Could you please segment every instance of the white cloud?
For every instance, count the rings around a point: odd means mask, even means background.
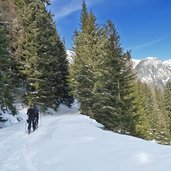
[[[60,18],[68,16],[74,12],[81,10],[82,6],[81,3],[82,5],[82,0],[71,0],[70,2],[60,6],[58,6],[58,2],[59,4],[58,0],[53,0],[51,1],[53,6],[53,3],[56,7],[57,5],[57,8],[55,14],[55,19],[62,19]],[[93,5],[101,2],[105,0],[87,0],[86,3],[88,7],[92,6]]]
[[[59,19],[66,16],[70,15],[72,13],[81,9],[81,3],[80,3],[75,0],[71,1],[68,5],[67,3],[66,5],[61,7],[59,10],[58,8],[55,14],[55,19]]]
[[[83,0],[65,0],[65,2],[64,2],[60,0],[51,0],[52,7],[53,5],[55,9],[56,7],[56,11],[54,11],[55,17],[55,19],[60,19],[64,17],[68,16],[74,12],[81,10],[82,6],[82,4],[81,6]],[[127,0],[116,0],[114,1],[117,7],[118,5],[122,5],[126,6],[124,5],[137,4],[143,3],[149,0],[129,0],[129,4]],[[85,0],[85,1],[87,5],[87,7],[90,7],[94,5],[105,1],[106,3],[110,3],[110,1],[108,0]]]
[[[145,43],[132,47],[131,49],[136,50],[143,49],[141,48],[148,47],[149,46],[157,43],[170,36],[171,34],[170,34],[163,36],[159,38]]]

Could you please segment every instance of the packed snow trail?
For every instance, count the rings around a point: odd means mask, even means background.
[[[25,132],[25,121],[6,128],[0,129],[0,171],[138,171],[170,171],[171,165],[171,146],[163,146],[155,143],[142,140],[134,137],[116,134],[109,131],[102,130],[100,124],[86,116],[80,115],[78,112],[73,114],[68,114],[52,116],[46,116],[42,117],[39,129],[28,136]]]

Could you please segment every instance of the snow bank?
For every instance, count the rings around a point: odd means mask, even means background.
[[[0,128],[6,127],[11,125],[14,124],[18,123],[18,121],[16,117],[10,114],[10,112],[8,110],[4,111],[0,110],[0,117],[3,117],[1,118],[5,121],[4,122],[0,122]]]

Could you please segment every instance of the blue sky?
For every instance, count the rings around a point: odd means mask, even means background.
[[[89,10],[92,9],[96,17],[99,24],[102,24],[106,22],[106,20],[111,19],[115,25],[116,29],[120,36],[121,41],[121,45],[124,51],[131,50],[132,57],[136,59],[142,59],[151,56],[160,58],[162,60],[166,60],[171,59],[171,0],[86,0],[87,7]],[[51,11],[54,15],[54,19],[57,26],[57,30],[61,37],[65,39],[66,49],[72,49],[72,38],[74,30],[79,28],[79,23],[80,15],[82,0],[51,0],[51,5],[50,7]]]

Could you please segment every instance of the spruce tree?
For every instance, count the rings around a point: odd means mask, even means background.
[[[154,109],[154,103],[153,94],[151,88],[147,86],[149,85],[145,84],[143,86],[143,90],[142,90],[144,98],[144,105],[143,105],[146,115],[147,119],[148,117],[149,125],[148,136],[151,140],[154,139],[155,139],[155,133],[157,130],[156,131],[157,122],[156,122],[157,120]]]
[[[82,6],[82,8],[80,20],[80,27],[82,32],[86,32],[86,27],[88,27],[87,23],[88,15],[87,7],[85,1],[83,1]]]
[[[133,88],[134,75],[129,64],[130,56],[129,52],[124,54],[122,48],[120,47],[119,36],[115,29],[113,23],[109,20],[105,26],[106,39],[105,46],[103,50],[103,56],[99,61],[99,71],[100,75],[99,80],[97,83],[98,87],[95,94],[96,101],[94,105],[93,110],[96,119],[101,122],[108,128],[115,131],[124,133],[133,131],[135,125],[134,120],[135,120],[134,115],[135,114],[134,109],[134,97],[132,96]],[[104,52],[106,52],[106,56],[105,54]]]
[[[74,53],[75,51],[74,61],[71,65],[71,80],[73,88],[74,94],[77,99],[80,103],[80,107],[81,113],[89,115],[105,125],[109,129],[117,131],[125,132],[129,132],[134,129],[135,125],[134,120],[135,120],[134,115],[135,114],[134,107],[134,98],[132,94],[133,88],[132,83],[134,79],[134,75],[129,64],[130,53],[124,53],[120,45],[119,40],[119,36],[116,31],[111,21],[107,22],[109,23],[103,27],[101,27],[96,23],[96,19],[92,11],[88,12],[86,6],[85,2],[83,2],[80,23],[80,31],[75,32],[74,47]]]
[[[14,62],[11,51],[11,40],[10,33],[11,29],[10,24],[9,10],[8,1],[2,1],[0,4],[1,4],[0,9],[0,90],[0,105],[4,106],[9,109],[13,113],[11,114],[16,114],[16,111],[14,106],[13,105],[14,100],[13,96],[15,91],[14,80],[13,76],[14,78],[13,70]]]
[[[10,76],[9,71],[8,71],[10,66],[9,62],[10,62],[9,60],[10,58],[8,50],[9,44],[8,33],[7,33],[5,25],[1,23],[0,26],[0,107],[3,107],[5,104],[5,93],[4,93],[9,87],[8,77]],[[2,121],[2,117],[0,120],[1,121]]]
[[[155,139],[160,143],[165,144],[169,144],[171,139],[170,130],[169,126],[171,122],[170,123],[171,119],[170,121],[168,114],[165,109],[165,105],[164,96],[163,90],[157,89],[152,90],[154,91],[154,104],[155,114],[157,117],[157,130],[156,137]]]
[[[136,86],[136,102],[138,119],[136,125],[136,131],[135,136],[143,138],[149,140],[154,140],[158,142],[158,143],[167,144],[170,140],[170,138],[168,126],[168,118],[163,108],[163,97],[162,92],[158,90],[154,90],[151,88],[146,84],[139,81],[137,81]]]
[[[164,106],[166,113],[166,114],[168,118],[168,123],[167,124],[169,128],[170,136],[171,134],[171,81],[168,81],[164,89]]]
[[[146,84],[143,83],[137,79],[137,81],[135,83],[135,92],[134,92],[136,97],[135,100],[135,104],[137,109],[136,114],[139,116],[135,127],[136,127],[135,132],[135,136],[149,140],[151,137],[150,124],[148,116],[148,110],[146,109],[146,105],[149,101],[147,103],[146,94],[146,88],[148,88]],[[150,110],[149,112],[151,112]]]
[[[97,78],[99,74],[98,71],[98,66],[97,59],[100,58],[102,50],[101,46],[103,45],[102,36],[99,34],[102,32],[96,22],[96,18],[93,13],[92,11],[88,12],[86,6],[85,2],[83,2],[83,8],[81,13],[80,26],[80,31],[75,32],[74,41],[74,53],[75,51],[74,61],[71,65],[71,80],[73,88],[73,92],[75,96],[80,103],[80,109],[81,113],[89,115],[93,117],[92,108],[94,101],[94,95],[96,78]]]
[[[68,75],[68,62],[66,58],[66,52],[63,43],[60,38],[56,31],[56,27],[52,20],[52,16],[50,12],[48,12],[45,6],[45,2],[40,0],[34,1],[18,0],[17,6],[21,17],[22,17],[22,23],[24,31],[24,38],[20,42],[18,54],[19,56],[19,71],[22,73],[27,92],[26,91],[25,97],[26,103],[36,103],[40,105],[45,108],[48,106],[57,109],[61,102],[71,103],[73,99],[69,94],[69,88],[67,79]],[[22,9],[18,8],[22,6]]]

